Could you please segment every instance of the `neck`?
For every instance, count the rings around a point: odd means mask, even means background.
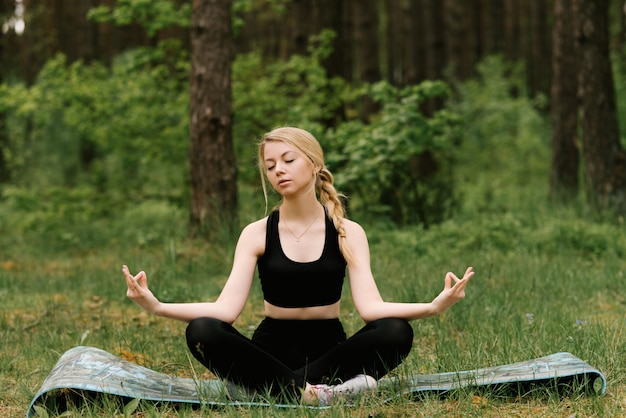
[[[321,204],[315,196],[306,198],[302,197],[295,199],[284,199],[280,207],[281,215],[281,219],[302,220],[307,220],[312,218],[320,213]]]

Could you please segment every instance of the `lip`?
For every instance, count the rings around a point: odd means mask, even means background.
[[[283,180],[278,181],[278,186],[283,186],[291,181],[287,179],[283,179]]]

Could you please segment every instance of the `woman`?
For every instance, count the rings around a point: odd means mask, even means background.
[[[318,141],[308,132],[294,127],[281,127],[264,135],[258,149],[259,168],[267,203],[267,180],[282,197],[282,203],[266,217],[250,224],[242,231],[236,247],[232,271],[216,302],[174,304],[161,302],[149,291],[146,274],[142,271],[133,276],[125,265],[123,269],[128,288],[126,295],[152,314],[188,322],[186,333],[188,346],[195,358],[220,377],[253,392],[264,391],[308,404],[326,404],[336,397],[347,397],[376,387],[376,380],[398,366],[410,352],[414,333],[408,321],[440,314],[463,298],[466,285],[474,273],[471,266],[460,279],[452,273],[446,273],[443,290],[431,303],[395,303],[383,301],[371,272],[369,248],[365,232],[357,223],[344,218],[344,210],[333,184],[333,176],[324,165],[323,153]],[[257,267],[263,291],[265,317],[249,340],[231,325],[243,311]],[[367,325],[348,339],[339,319],[341,293],[346,267],[353,301],[359,314]]]

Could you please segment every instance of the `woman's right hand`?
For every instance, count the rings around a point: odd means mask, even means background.
[[[128,288],[126,293],[128,297],[149,312],[155,314],[157,311],[161,303],[153,294],[148,287],[147,280],[147,276],[144,271],[140,271],[137,275],[133,276],[126,265],[123,265],[122,270],[124,274]]]

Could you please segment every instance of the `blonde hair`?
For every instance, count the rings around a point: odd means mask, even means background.
[[[315,189],[323,206],[324,206],[338,233],[340,250],[347,261],[351,261],[351,254],[347,245],[346,233],[344,225],[345,209],[340,199],[346,197],[335,189],[333,175],[324,164],[324,155],[320,144],[312,134],[305,130],[293,127],[279,127],[263,135],[258,147],[258,164],[267,211],[268,199],[268,191],[266,177],[266,169],[264,155],[264,145],[268,142],[277,141],[282,142],[297,149],[309,159],[313,166],[320,168],[316,175]]]

